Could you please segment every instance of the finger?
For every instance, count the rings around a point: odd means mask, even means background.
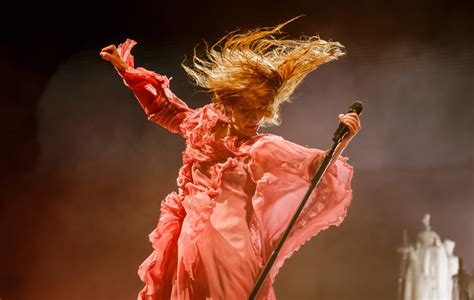
[[[359,130],[361,127],[361,123],[360,119],[358,115],[356,115],[353,119],[355,124]]]
[[[340,115],[339,114],[339,118],[349,119],[357,121],[359,119],[357,114],[355,113],[346,113],[348,114]]]
[[[356,128],[360,128],[361,127],[360,120],[359,116],[355,113],[349,113],[344,115],[340,114],[339,117],[340,121],[347,120],[351,122]]]
[[[356,113],[348,113],[343,116],[353,119],[359,119],[359,115]]]
[[[113,55],[109,53],[105,52],[101,52],[100,55],[102,58],[103,59],[107,61],[111,61],[113,59]]]
[[[115,46],[116,45],[110,44],[112,45],[109,45],[101,49],[103,50],[100,51],[104,51],[111,52]]]
[[[357,119],[353,116],[343,115],[345,116],[341,117],[341,120],[350,120],[352,122],[357,122]]]
[[[354,135],[356,131],[352,124],[344,124],[347,126],[349,133],[349,134]]]
[[[117,50],[116,49],[115,45],[110,45],[105,47],[100,51],[103,52],[113,53]]]
[[[351,122],[352,122],[359,127],[360,127],[360,120],[358,116],[359,115],[346,115],[345,114],[344,119],[351,120]]]
[[[357,134],[358,130],[359,131],[357,126],[355,124],[351,124],[350,129],[351,134],[353,135]]]
[[[348,119],[346,119],[342,122],[350,129],[348,130],[352,133],[350,134],[356,134],[354,133],[358,132],[359,128],[357,124],[354,120]]]
[[[360,119],[359,115],[355,114],[353,117],[354,120],[356,120],[356,122],[360,124]]]
[[[344,120],[343,124],[344,124],[352,131],[356,130],[356,125],[352,122],[348,120]]]

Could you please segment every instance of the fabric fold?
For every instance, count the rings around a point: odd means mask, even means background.
[[[149,238],[151,244],[154,250],[140,266],[138,272],[139,277],[146,285],[139,294],[138,299],[142,300],[159,299],[169,299],[171,292],[171,284],[177,264],[177,241],[180,234],[183,219],[185,215],[185,211],[177,194],[174,192],[169,194],[161,204],[160,217],[156,229],[150,233]]]

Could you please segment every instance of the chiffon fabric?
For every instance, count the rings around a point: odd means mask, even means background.
[[[220,128],[228,126],[230,121],[223,112],[212,104],[196,109],[191,109],[169,90],[169,78],[142,68],[135,68],[131,49],[136,43],[129,39],[118,47],[119,53],[131,68],[119,73],[138,100],[150,120],[183,137],[186,145],[178,178],[178,191],[170,193],[162,202],[160,215],[157,226],[149,236],[154,252],[140,265],[138,273],[145,286],[138,296],[138,300],[173,299],[214,299],[239,300],[246,299],[266,261],[269,257],[308,188],[312,177],[324,155],[323,151],[298,145],[271,134],[258,134],[242,142],[235,135],[217,139],[215,132]],[[283,263],[308,240],[331,225],[339,225],[346,215],[352,196],[350,185],[353,171],[345,157],[340,157],[326,173],[312,194],[282,249],[268,277],[258,294],[257,299],[276,299],[272,284]]]

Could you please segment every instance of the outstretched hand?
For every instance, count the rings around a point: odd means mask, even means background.
[[[105,61],[109,61],[112,65],[120,71],[124,71],[130,67],[123,61],[123,60],[118,52],[118,51],[115,45],[110,45],[106,47],[105,47],[101,50],[100,55]]]
[[[340,122],[344,124],[348,127],[348,132],[343,138],[341,142],[345,142],[345,143],[349,142],[352,138],[354,136],[359,132],[361,128],[361,124],[360,119],[357,113],[353,112],[353,113],[340,114],[339,117]]]

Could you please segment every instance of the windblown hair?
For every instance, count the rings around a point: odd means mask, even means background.
[[[206,43],[203,57],[198,57],[195,46],[192,66],[182,65],[196,85],[211,93],[214,104],[226,106],[244,105],[263,110],[265,113],[262,125],[276,125],[280,124],[279,113],[279,108],[282,103],[289,100],[294,91],[304,78],[308,74],[322,64],[333,60],[344,54],[342,50],[343,46],[337,42],[328,42],[315,36],[292,39],[277,38],[275,34],[281,34],[280,29],[298,17],[273,27],[257,28],[244,33],[231,32],[211,46]]]

